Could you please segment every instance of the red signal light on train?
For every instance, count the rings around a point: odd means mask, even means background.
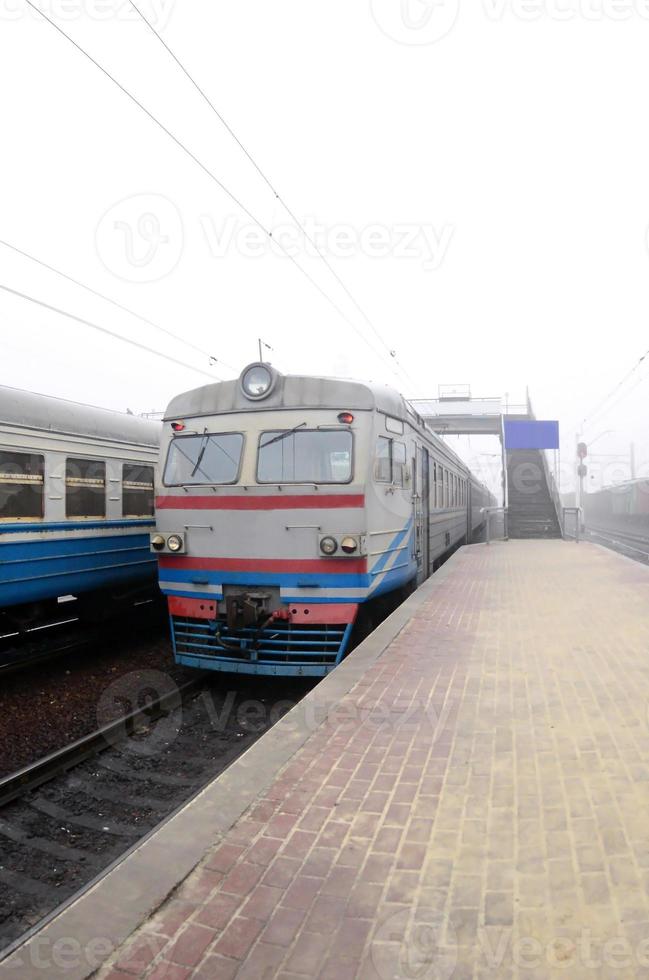
[[[349,425],[353,423],[354,417],[352,413],[348,412],[341,412],[337,417],[339,423]]]
[[[172,429],[177,432],[182,431],[183,431],[186,427],[184,422],[172,422],[171,425]]]

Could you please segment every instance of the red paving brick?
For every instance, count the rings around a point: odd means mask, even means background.
[[[641,944],[649,938],[649,722],[649,570],[593,546],[558,542],[513,542],[461,550],[445,568],[407,625],[310,737],[288,765],[176,893],[191,900],[172,899],[99,974],[102,979],[193,980],[224,977],[389,980],[403,976],[621,978],[649,975],[649,963],[641,962]],[[582,939],[588,935],[593,962],[586,962]]]

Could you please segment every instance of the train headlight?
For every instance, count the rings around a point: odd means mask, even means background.
[[[350,536],[347,536],[342,539],[341,544],[341,549],[347,554],[351,554],[358,550],[358,542],[355,538]]]
[[[172,552],[179,552],[183,546],[183,542],[182,538],[178,535],[169,535],[169,537],[167,540],[167,548]]]
[[[151,537],[151,546],[153,550],[159,551],[163,550],[165,546],[165,537],[159,534],[156,534]]]
[[[245,369],[241,377],[241,386],[244,393],[249,399],[261,399],[267,396],[272,389],[275,378],[271,369],[263,364],[254,364]]]
[[[332,537],[328,536],[321,539],[320,544],[320,548],[323,554],[330,556],[336,553],[338,546],[336,539]]]

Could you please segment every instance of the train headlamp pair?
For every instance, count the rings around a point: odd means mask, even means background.
[[[172,534],[166,537],[160,533],[156,533],[151,536],[150,542],[152,550],[158,552],[167,551],[173,553],[178,553],[184,550],[184,541],[182,536],[178,534]]]
[[[338,550],[338,541],[332,536],[324,536],[320,541],[320,550],[327,556],[333,556]],[[340,548],[345,554],[350,555],[359,551],[359,540],[349,535],[342,538],[340,542]]]

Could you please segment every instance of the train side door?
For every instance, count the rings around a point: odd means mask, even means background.
[[[416,560],[417,564],[417,584],[423,580],[422,525],[421,476],[418,464],[417,451],[417,447],[415,444],[414,453],[411,463],[412,471],[412,489],[413,523],[414,530],[413,537],[413,556]]]
[[[421,464],[420,468],[421,476],[421,509],[423,514],[422,529],[422,552],[423,574],[424,579],[430,575],[430,460],[428,451],[426,447],[421,447]]]

